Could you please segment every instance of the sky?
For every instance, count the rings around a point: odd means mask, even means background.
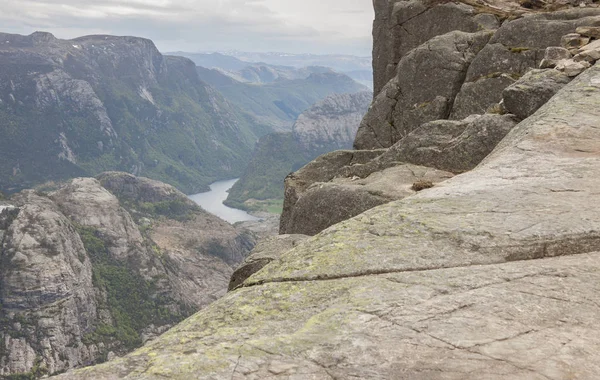
[[[371,33],[373,14],[372,0],[0,0],[0,31],[10,33],[29,34],[35,31],[47,31],[59,38],[71,38],[92,34],[132,35],[152,39],[161,51],[184,51],[193,52],[234,50],[264,52],[271,51],[297,53],[370,55],[372,42]]]

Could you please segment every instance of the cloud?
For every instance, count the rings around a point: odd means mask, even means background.
[[[182,50],[203,51],[219,50],[276,51],[326,53],[352,53],[362,55],[368,54],[370,47],[370,26],[373,18],[371,1],[364,0],[237,0],[57,0],[2,0],[3,4],[0,22],[6,32],[28,34],[36,30],[49,31],[62,38],[71,38],[85,34],[95,34],[99,33],[142,36],[153,40],[162,51]]]

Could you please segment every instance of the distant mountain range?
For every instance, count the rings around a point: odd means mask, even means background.
[[[254,83],[256,79],[263,80],[261,76],[238,74],[243,72],[254,71],[276,73],[272,78],[297,79],[300,74],[308,68],[315,67],[328,68],[347,75],[358,82],[372,89],[373,85],[373,74],[370,57],[361,57],[345,55],[324,55],[302,54],[272,53],[257,53],[233,51],[227,52],[201,53],[175,52],[169,54],[187,57],[192,60],[199,66],[212,69],[218,69],[238,80]],[[299,74],[294,73],[299,70]]]
[[[267,83],[255,83],[241,82],[219,69],[207,69],[199,66],[197,70],[200,78],[220,92],[230,103],[252,115],[258,124],[267,125],[277,131],[289,131],[299,115],[315,103],[332,94],[352,93],[367,90],[367,88],[343,74],[336,73],[329,69],[318,67],[314,67],[296,70],[298,79],[288,79],[280,78]]]

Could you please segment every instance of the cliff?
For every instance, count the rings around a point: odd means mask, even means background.
[[[240,173],[257,137],[267,128],[256,123],[250,116],[228,102],[217,92],[199,79],[192,61],[180,57],[162,56],[150,40],[132,37],[90,36],[61,41],[48,33],[36,32],[29,36],[0,34],[0,131],[3,137],[0,142],[0,191],[14,192],[47,181],[94,175],[106,170],[118,170],[151,177],[172,184],[189,193],[207,188],[207,184],[219,177],[232,177]]]
[[[596,198],[600,175],[599,146],[600,60],[600,10],[593,6],[553,11],[550,5],[570,8],[568,4],[522,3],[502,1],[451,3],[377,0],[376,5],[374,67],[379,89],[354,144],[361,150],[343,150],[323,155],[287,178],[282,232],[315,236],[284,235],[261,244],[231,279],[231,293],[128,356],[63,375],[59,379],[167,378],[246,379],[279,378],[318,379],[595,379],[600,368],[597,358],[600,309],[596,301],[600,253],[600,210]]]
[[[26,190],[10,198],[16,207],[0,212],[0,297],[2,325],[0,329],[0,375],[33,378],[103,361],[117,354],[121,355],[135,348],[223,295],[234,267],[242,260],[254,245],[253,235],[238,230],[199,208],[173,187],[159,182],[122,173],[103,173],[98,179],[79,178],[48,194]]]

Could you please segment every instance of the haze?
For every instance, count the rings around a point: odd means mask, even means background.
[[[88,0],[2,0],[2,11],[0,19],[4,32],[26,34],[39,30],[51,32],[60,38],[71,38],[83,35],[96,34],[135,35],[152,39],[161,51],[215,51],[232,50],[255,51],[280,51],[294,53],[309,53],[326,54],[333,53],[369,56],[371,47],[371,22],[374,16],[370,0],[157,0],[97,0],[92,3]]]

